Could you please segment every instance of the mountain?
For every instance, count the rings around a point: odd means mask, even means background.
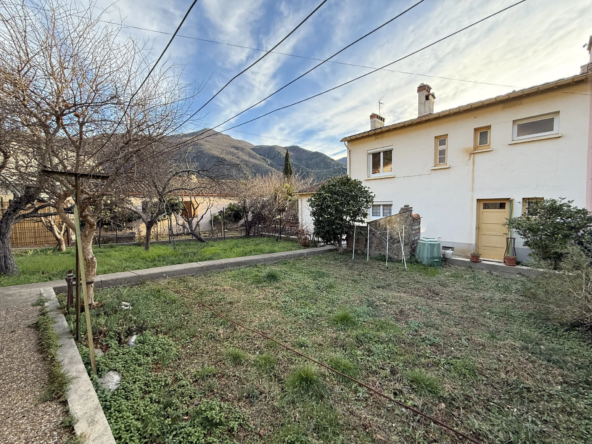
[[[338,162],[346,165],[347,163],[347,156],[345,157],[343,157],[336,160]]]
[[[290,150],[290,158],[294,173],[307,178],[312,178],[314,182],[322,181],[335,176],[346,174],[346,166],[322,153],[307,150],[298,146],[283,147],[275,145],[271,146],[263,145],[256,146],[242,140],[235,139],[230,136],[210,130],[208,134],[216,133],[218,135],[189,142],[183,150],[183,154],[189,159],[205,167],[220,161],[229,161],[236,164],[242,173],[248,176],[265,175],[275,171],[283,171],[286,149]],[[203,130],[198,132],[175,136],[175,142],[182,142],[209,130]]]

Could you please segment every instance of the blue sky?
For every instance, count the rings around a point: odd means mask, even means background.
[[[522,4],[492,19],[390,67],[390,71],[381,71],[333,92],[228,132],[230,136],[258,144],[297,145],[337,157],[343,156],[344,146],[338,141],[344,136],[369,129],[369,114],[378,111],[378,99],[384,103],[382,114],[388,124],[417,117],[416,88],[422,82],[431,85],[437,96],[435,107],[438,111],[579,73],[579,66],[588,62],[588,54],[583,47],[591,33],[592,2],[588,0],[528,0]],[[180,32],[181,35],[268,50],[298,24],[322,0],[199,0]],[[338,56],[335,61],[375,67],[381,66],[511,4],[513,0],[426,0],[408,13]],[[330,0],[276,51],[309,57],[325,58],[415,3],[407,0]],[[186,132],[214,126],[261,99],[316,64],[313,60],[271,53],[255,67],[236,80],[200,113],[199,118],[184,127]],[[202,105],[228,80],[263,54],[259,51],[200,41],[177,36],[168,53],[168,62],[182,67],[184,82],[204,86],[195,102],[195,109]],[[98,0],[96,12],[105,9],[105,20],[121,21],[125,24],[169,33],[173,32],[192,0],[121,0],[115,3]],[[329,88],[367,72],[367,68],[328,63],[262,104],[224,126],[231,126]],[[121,35],[131,35],[150,43],[155,60],[171,36],[126,27]]]

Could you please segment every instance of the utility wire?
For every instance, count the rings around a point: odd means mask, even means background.
[[[204,104],[181,124],[178,128],[194,117],[198,113],[206,106],[227,87],[231,83],[237,78],[244,73],[254,66],[262,60],[267,56],[276,48],[280,45],[287,39],[297,30],[329,0],[324,0],[310,13],[292,30],[283,38],[275,45],[258,59],[251,64],[233,77]]]
[[[433,46],[458,34],[479,24],[526,1],[527,0],[522,0],[498,11],[435,41],[398,59],[372,71],[352,79],[329,89],[290,104],[280,107],[249,120],[231,127],[197,139],[198,135],[193,137],[183,142],[184,144],[194,141],[198,141],[247,124],[284,109],[297,105],[328,93],[342,87],[368,76],[386,67],[390,66],[410,57]]]
[[[439,420],[421,411],[399,401],[358,380],[339,371],[309,356],[282,343],[260,331],[248,327],[234,320],[223,315],[204,303],[199,302],[198,305],[205,308],[221,318],[250,332],[269,340],[290,351],[310,361],[359,385],[365,388],[379,396],[398,405],[403,408],[408,410],[448,430],[472,443],[481,444],[477,440]],[[171,288],[161,283],[162,287],[179,296],[184,297],[184,295],[171,289]]]
[[[133,100],[140,90],[144,85],[159,63],[170,46],[187,18],[198,0],[194,0],[190,6],[164,49],[140,85],[130,98],[122,115],[118,123],[109,136],[101,148],[105,147],[121,124],[130,107]]]
[[[273,54],[303,59],[318,61],[323,61],[323,59],[295,54],[275,51],[271,51],[267,49],[246,46],[196,37],[178,34],[177,37],[210,43],[250,50],[262,52],[269,52]],[[417,73],[412,72],[383,69],[385,71],[396,73],[434,78],[455,81],[511,88],[515,88],[515,85],[509,85],[455,78]],[[170,33],[152,29],[109,21],[101,20],[101,22],[118,26],[146,31],[166,35],[171,35]],[[362,68],[374,70],[376,67],[332,60],[327,63],[329,63]]]
[[[325,59],[305,72],[284,85],[275,91],[259,101],[229,118],[223,122],[209,129],[213,130],[234,119],[244,113],[252,109],[299,80],[335,57],[346,50],[384,27],[399,18],[423,2],[425,0],[420,0],[402,12],[396,15],[379,26],[350,43],[329,57]],[[196,111],[188,120],[192,118],[197,113]]]

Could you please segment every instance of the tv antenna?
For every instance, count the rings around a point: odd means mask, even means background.
[[[379,113],[378,113],[382,118],[381,107],[383,105],[385,104],[382,101],[382,100],[384,97],[383,95],[383,97],[379,99],[378,103],[379,109]]]

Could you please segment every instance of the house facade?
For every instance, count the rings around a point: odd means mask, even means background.
[[[434,112],[435,96],[430,86],[422,84],[418,87],[418,118],[386,126],[383,117],[371,114],[370,130],[346,137],[348,174],[370,188],[376,197],[370,212],[370,219],[386,217],[405,204],[411,205],[421,216],[421,237],[439,238],[443,247],[452,247],[456,255],[467,256],[475,250],[485,259],[503,260],[508,231],[504,224],[510,215],[520,216],[534,199],[563,197],[574,201],[574,205],[592,210],[592,103],[591,99],[592,67],[592,63],[584,66],[578,75],[440,112]],[[527,259],[529,250],[517,238],[516,247],[519,262]],[[304,213],[305,199],[301,199]]]

